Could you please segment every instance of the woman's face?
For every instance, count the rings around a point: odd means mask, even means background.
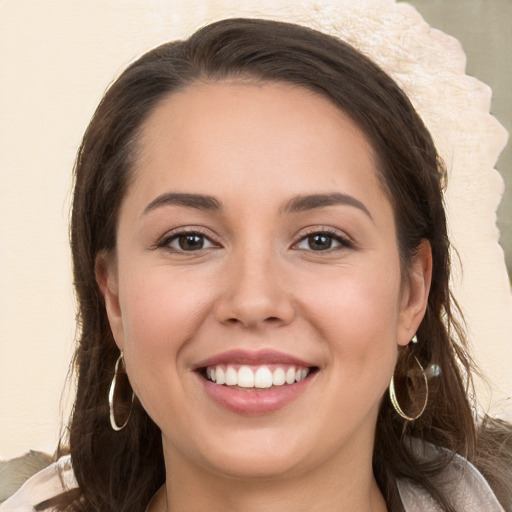
[[[106,259],[98,274],[116,343],[123,350],[132,387],[145,409],[162,430],[165,454],[178,468],[180,463],[225,475],[255,477],[298,474],[330,462],[334,464],[371,454],[378,409],[393,371],[398,346],[408,344],[423,315],[429,282],[429,250],[421,250],[408,279],[402,279],[392,208],[379,181],[371,147],[358,128],[325,98],[291,85],[223,81],[192,86],[170,96],[157,107],[143,127],[133,179],[120,209],[116,255]]]

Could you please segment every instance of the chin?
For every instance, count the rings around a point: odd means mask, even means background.
[[[295,460],[288,455],[259,453],[248,456],[246,453],[242,458],[239,454],[235,454],[231,457],[226,457],[221,465],[217,459],[212,465],[216,473],[228,478],[243,480],[247,479],[253,481],[270,480],[292,474],[296,473],[297,466],[302,466],[299,460]]]
[[[210,439],[206,444],[201,444],[196,452],[196,456],[189,454],[203,468],[229,478],[240,479],[269,479],[289,474],[294,474],[298,468],[304,467],[307,463],[308,454],[302,447],[298,440],[286,435],[279,429],[273,431],[254,430],[243,432],[232,430],[223,438]]]

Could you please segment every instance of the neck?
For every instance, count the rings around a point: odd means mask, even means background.
[[[362,512],[387,512],[385,502],[374,478],[371,463],[371,452],[362,458],[360,450],[354,453],[338,454],[314,469],[306,472],[286,475],[274,475],[266,479],[237,478],[208,471],[187,461],[174,452],[170,458],[166,456],[167,480],[165,485],[154,499],[147,512],[190,512],[200,510],[208,510],[212,512],[233,512],[242,510],[246,512],[294,512],[298,510],[308,510],[308,512],[338,512],[342,510],[356,510]]]

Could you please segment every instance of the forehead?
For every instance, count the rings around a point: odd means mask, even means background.
[[[212,173],[219,180],[227,174],[235,183],[245,176],[255,181],[271,167],[275,178],[291,175],[315,187],[315,182],[328,180],[333,186],[345,168],[352,168],[361,182],[374,182],[377,174],[372,147],[356,124],[327,98],[305,88],[281,83],[261,83],[253,81],[221,81],[210,83],[200,83],[171,94],[159,103],[143,125],[140,134],[135,174],[140,178],[150,170],[172,173],[179,187],[180,178],[193,180],[198,171]]]

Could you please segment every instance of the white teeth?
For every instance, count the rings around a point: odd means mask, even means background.
[[[291,367],[286,372],[285,378],[287,384],[293,384],[295,381],[295,377],[296,371],[295,373],[295,368]]]
[[[275,369],[272,375],[272,381],[273,385],[275,385],[279,386],[285,384],[286,380],[285,372],[284,369],[279,367]]]
[[[238,383],[237,381],[238,386],[248,388],[254,387],[255,376],[251,369],[247,366],[242,366],[238,371],[237,378],[238,376]]]
[[[226,382],[225,378],[225,374],[222,368],[221,367],[217,367],[215,373],[215,379],[216,383],[220,384],[224,384]]]
[[[229,366],[226,371],[225,375],[226,381],[226,385],[231,386],[237,385],[238,381],[238,377],[237,372],[233,367]]]
[[[255,372],[251,367],[246,365],[242,366],[237,370],[232,366],[224,367],[220,365],[206,368],[206,375],[209,380],[218,384],[224,384],[228,386],[237,386],[245,388],[259,388],[263,389],[286,384],[293,384],[301,381],[305,379],[309,372],[309,368],[303,368],[288,367],[286,370],[282,367],[277,367],[273,372],[265,365],[258,367]]]
[[[272,374],[270,370],[264,366],[258,369],[254,377],[254,386],[258,388],[267,388],[271,387],[273,383]]]

